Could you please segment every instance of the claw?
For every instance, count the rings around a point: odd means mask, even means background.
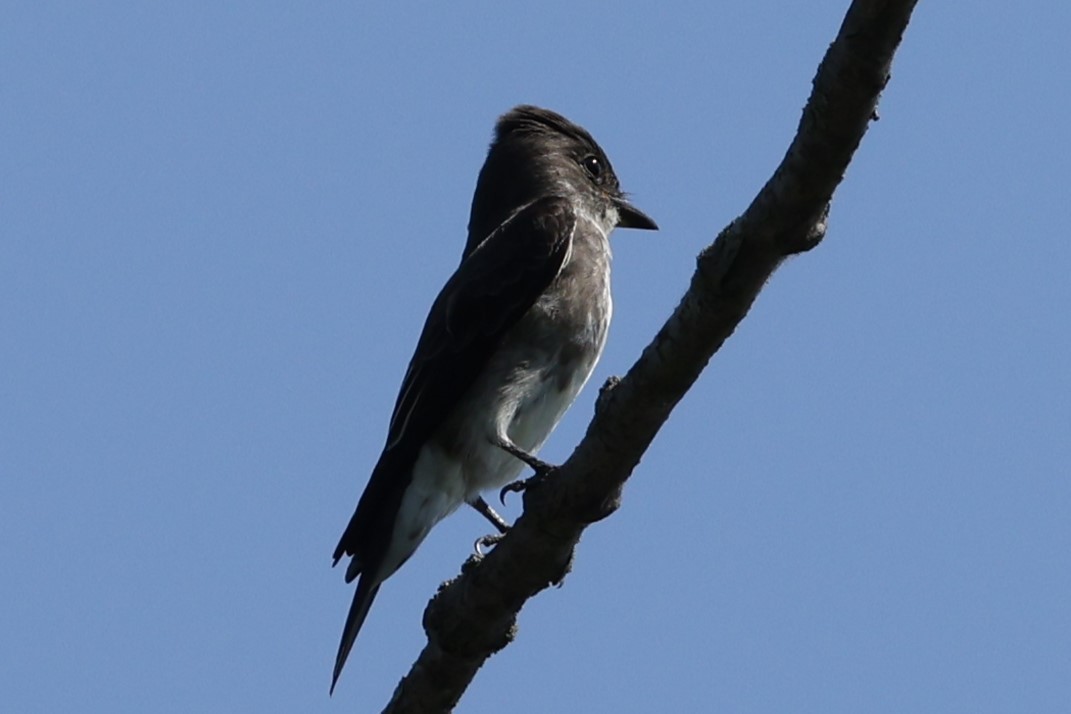
[[[505,507],[505,497],[508,492],[521,493],[555,471],[558,467],[543,461],[524,451],[508,440],[501,440],[497,442],[497,446],[526,464],[536,473],[528,479],[514,481],[504,486],[499,493],[499,500]]]
[[[498,534],[489,534],[477,539],[474,543],[474,550],[476,555],[480,557],[484,556],[483,548],[489,548],[494,546],[504,538],[504,533]]]
[[[506,485],[499,491],[499,498],[502,505],[505,506],[505,498],[507,493],[522,493],[528,486],[527,480],[517,480]]]

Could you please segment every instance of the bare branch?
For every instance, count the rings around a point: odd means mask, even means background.
[[[429,641],[407,675],[401,680],[385,713],[450,712],[484,661],[513,640],[517,613],[528,599],[565,576],[570,566],[573,550],[584,528],[617,510],[623,485],[676,404],[747,313],[766,281],[786,256],[812,249],[824,238],[830,200],[871,120],[875,118],[878,99],[888,79],[892,59],[917,0],[855,0],[818,70],[795,137],[779,167],[748,208],[700,254],[691,284],[677,308],[625,377],[608,381],[600,392],[595,415],[582,441],[562,468],[524,494],[525,511],[505,538],[484,559],[470,558],[459,577],[442,586],[425,611],[424,625]]]

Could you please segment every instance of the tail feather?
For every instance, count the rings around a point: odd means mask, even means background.
[[[332,694],[345,663],[368,613],[381,585],[382,580],[374,580],[367,571],[359,579],[356,590],[344,627],[334,668],[330,692]]]

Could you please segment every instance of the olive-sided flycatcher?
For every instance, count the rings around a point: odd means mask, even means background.
[[[604,347],[611,311],[609,233],[616,227],[656,229],[654,221],[626,201],[607,156],[587,131],[550,110],[520,105],[501,117],[475,190],[463,259],[433,303],[398,395],[384,449],[334,554],[335,564],[344,556],[352,556],[345,575],[347,583],[360,576],[342,635],[333,675],[333,688],[381,584],[411,556],[433,526],[465,502],[474,506],[503,531],[507,527],[479,495],[484,490],[501,487],[516,478],[525,464],[540,464],[531,454],[538,450],[588,379]]]

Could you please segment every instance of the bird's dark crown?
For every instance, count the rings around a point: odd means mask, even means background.
[[[582,127],[572,122],[554,111],[530,105],[519,105],[502,116],[497,123],[495,131],[495,140],[492,146],[501,142],[528,137],[548,139],[556,136],[570,141],[577,147],[605,156],[602,150],[592,136]]]
[[[589,156],[594,156],[601,162],[606,173],[603,189],[614,193],[619,192],[619,184],[608,157],[588,131],[554,111],[530,105],[519,105],[500,117],[495,130],[495,138],[488,153],[494,154],[496,149],[511,144],[518,144],[533,151],[537,156],[555,153],[564,154],[578,162]]]

